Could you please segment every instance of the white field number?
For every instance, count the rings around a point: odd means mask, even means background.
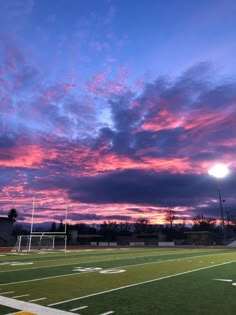
[[[98,272],[102,274],[113,274],[122,273],[126,271],[127,270],[121,269],[105,269],[98,267],[75,267],[73,270],[73,271],[78,272]]]

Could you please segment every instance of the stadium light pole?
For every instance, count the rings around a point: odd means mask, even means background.
[[[211,168],[208,172],[208,174],[216,178],[217,185],[219,197],[220,210],[222,223],[222,227],[224,235],[224,240],[226,240],[225,226],[224,217],[223,204],[220,187],[219,183],[219,179],[224,178],[229,172],[229,170],[227,166],[223,164],[217,164]]]

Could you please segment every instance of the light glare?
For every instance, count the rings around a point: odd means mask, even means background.
[[[209,175],[213,176],[217,178],[222,178],[226,176],[229,172],[229,170],[227,166],[223,164],[217,164],[214,166],[208,171]]]

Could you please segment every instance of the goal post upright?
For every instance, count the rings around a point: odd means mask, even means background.
[[[66,207],[65,220],[65,235],[67,232],[67,225],[68,211],[68,201]]]
[[[34,194],[33,201],[32,214],[31,223],[31,227],[30,234],[34,233],[33,232],[34,217],[35,207],[35,196]]]
[[[19,243],[18,244],[18,248],[17,249],[19,253],[21,246],[21,240],[22,236],[20,236],[22,235],[18,236]]]
[[[28,246],[27,251],[30,252],[31,250],[31,236],[30,234],[28,241],[28,242],[27,246],[28,244],[27,248]]]

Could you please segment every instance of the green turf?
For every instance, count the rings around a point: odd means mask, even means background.
[[[4,306],[0,306],[0,315],[2,315],[14,313],[20,310],[16,309]]]
[[[101,249],[90,251],[82,250],[74,252],[62,252],[54,254],[40,254],[12,255],[0,256],[0,263],[20,262],[24,263],[34,262],[30,265],[11,266],[7,264],[0,266],[0,292],[14,291],[15,293],[3,295],[9,297],[16,295],[30,294],[19,299],[25,301],[42,297],[47,298],[35,303],[68,311],[83,306],[89,307],[73,312],[83,315],[99,315],[111,311],[117,314],[213,314],[235,314],[236,301],[235,297],[236,287],[232,284],[236,279],[236,252],[232,250],[202,249],[166,249],[154,248],[143,249],[131,248],[126,250],[120,249],[109,250]],[[97,267],[103,270],[114,268],[125,270],[124,272],[112,274],[102,273],[98,271],[92,272],[86,272],[74,271],[75,267]],[[232,279],[232,283],[212,280],[216,278],[227,278]],[[1,315],[5,310],[0,306]],[[88,294],[93,296],[85,298]]]

